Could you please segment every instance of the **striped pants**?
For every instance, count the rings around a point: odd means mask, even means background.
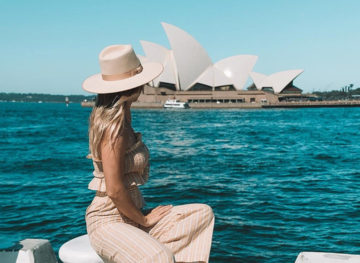
[[[154,263],[171,262],[208,262],[210,252],[214,222],[214,218],[212,210],[209,206],[202,204],[192,204],[176,206],[172,208],[170,213],[160,220],[155,226],[145,229],[119,213],[115,206],[109,197],[96,197],[88,208],[86,214],[87,229],[91,244],[100,257],[106,262],[119,262],[123,263],[130,262]]]

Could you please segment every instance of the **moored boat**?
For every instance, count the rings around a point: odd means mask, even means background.
[[[168,99],[163,106],[164,108],[168,108],[185,109],[190,108],[188,103],[186,102],[181,102],[180,100],[174,99]]]

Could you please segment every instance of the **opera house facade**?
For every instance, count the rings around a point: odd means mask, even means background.
[[[237,105],[241,106],[265,103],[274,103],[284,100],[297,100],[306,98],[298,87],[294,86],[293,82],[304,70],[289,70],[268,75],[269,76],[252,71],[258,59],[257,55],[237,55],[226,58],[216,62],[213,62],[205,50],[196,39],[183,30],[173,25],[162,23],[164,29],[170,44],[171,50],[158,44],[146,41],[141,41],[145,56],[139,56],[141,61],[152,61],[161,63],[164,68],[162,74],[146,87],[143,95],[138,99],[142,103],[148,103],[163,104],[167,99],[175,98],[188,103],[192,106],[207,106],[211,105],[221,107],[231,107]],[[249,76],[252,80],[253,84],[247,87],[246,86]]]

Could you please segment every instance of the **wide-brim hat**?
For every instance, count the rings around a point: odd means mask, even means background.
[[[99,94],[112,93],[124,91],[141,86],[151,81],[161,74],[163,67],[160,63],[149,62],[141,64],[131,45],[111,45],[102,50],[99,55],[99,62],[101,70],[101,73],[90,76],[82,83],[82,88],[86,91]]]

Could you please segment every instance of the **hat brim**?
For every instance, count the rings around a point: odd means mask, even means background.
[[[112,81],[106,81],[102,79],[102,74],[98,74],[90,76],[83,82],[82,87],[85,91],[92,93],[102,94],[119,92],[129,90],[145,84],[151,81],[160,75],[164,67],[159,63],[155,63],[151,62],[152,63],[143,63],[142,65],[143,69],[140,73],[128,78],[120,80]]]

